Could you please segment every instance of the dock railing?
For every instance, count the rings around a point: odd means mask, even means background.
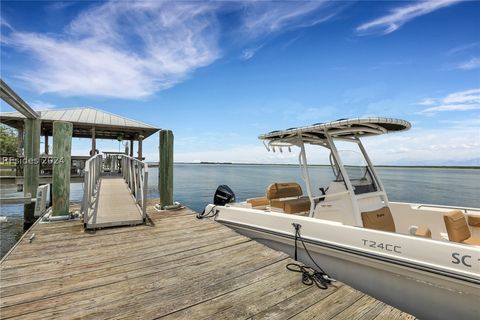
[[[85,171],[84,180],[84,192],[82,204],[81,208],[84,218],[84,223],[87,223],[91,216],[95,210],[91,207],[94,203],[95,197],[96,192],[98,191],[100,175],[102,171],[103,165],[103,160],[102,155],[98,154],[86,161],[85,166],[84,173]]]
[[[125,155],[121,155],[121,171],[122,175],[128,186],[136,202],[141,209],[144,221],[146,218],[147,199],[148,181],[148,164],[135,158]]]

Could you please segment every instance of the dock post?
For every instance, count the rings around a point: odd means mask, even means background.
[[[143,149],[142,145],[143,139],[143,135],[140,135],[138,138],[138,159],[141,161],[143,161]]]
[[[24,195],[30,194],[30,197],[34,197],[39,183],[40,147],[41,123],[41,119],[30,119],[28,118],[24,120],[25,131],[24,144],[24,161],[23,165],[24,185],[23,184]],[[27,228],[35,222],[34,212],[36,203],[24,204],[24,228]]]
[[[171,130],[161,130],[160,133],[159,163],[159,178],[158,178],[160,197],[160,206],[162,210],[166,206],[173,205],[173,145],[174,139],[173,134]]]
[[[94,156],[96,153],[96,136],[95,127],[92,127],[91,130],[91,136],[92,134],[91,141],[91,147],[90,156]]]
[[[48,134],[46,131],[44,134],[44,151],[45,155],[48,155],[49,153],[49,139]]]
[[[53,183],[52,185],[53,189],[52,196],[53,200],[52,211],[52,216],[60,216],[69,215],[70,185],[71,157],[71,147],[73,128],[72,122],[55,121],[53,124]]]

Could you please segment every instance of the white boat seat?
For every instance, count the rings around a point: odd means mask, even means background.
[[[382,231],[395,232],[396,230],[395,225],[391,211],[388,207],[383,207],[375,211],[362,212],[361,214],[363,225],[365,228],[378,230]]]
[[[450,241],[472,245],[480,246],[480,238],[476,238],[472,237],[464,214],[459,210],[454,210],[444,215],[444,220],[446,227],[448,235]]]
[[[311,210],[310,209],[310,203],[311,205],[309,198],[298,198],[296,199],[274,199],[270,200],[270,204],[272,207],[279,208],[283,210],[283,212],[290,214],[303,212]]]

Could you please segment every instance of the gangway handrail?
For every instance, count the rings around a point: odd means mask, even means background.
[[[148,165],[147,163],[133,157],[126,155],[121,155],[121,170],[122,176],[126,182],[136,202],[142,211],[142,215],[144,220],[146,219],[147,197],[148,183]]]
[[[95,209],[91,208],[94,201],[96,192],[98,191],[100,175],[102,171],[103,163],[103,159],[101,154],[97,154],[86,161],[85,166],[84,173],[85,171],[84,180],[84,193],[81,210],[83,214],[85,225],[90,220],[91,215],[95,213]]]

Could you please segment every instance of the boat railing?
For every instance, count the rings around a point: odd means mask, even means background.
[[[84,223],[87,223],[92,215],[95,211],[96,193],[98,192],[99,186],[100,176],[103,169],[103,159],[101,154],[97,154],[86,161],[85,165],[84,186],[84,193],[81,210],[83,214],[84,218]]]
[[[136,202],[142,211],[143,219],[147,218],[146,217],[147,200],[148,180],[148,165],[147,163],[133,157],[126,155],[120,155],[121,159],[121,170],[122,176],[126,182]]]

